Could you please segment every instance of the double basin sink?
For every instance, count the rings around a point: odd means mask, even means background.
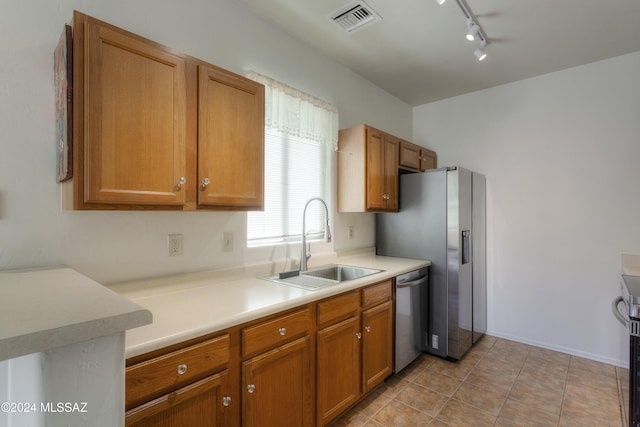
[[[356,279],[384,271],[383,270],[335,264],[332,264],[301,272],[297,270],[268,276],[260,277],[262,279],[277,283],[301,288],[314,291],[320,289],[347,281]]]

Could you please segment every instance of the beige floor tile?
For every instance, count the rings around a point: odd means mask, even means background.
[[[330,425],[332,427],[359,427],[363,426],[368,422],[370,418],[360,413],[356,412],[352,410],[346,413],[337,419],[333,421]]]
[[[389,398],[393,398],[405,388],[410,382],[398,376],[392,376],[385,381],[375,390]]]
[[[566,390],[562,410],[562,417],[568,420],[577,420],[584,421],[589,420],[597,425],[603,423],[611,422],[621,426],[622,421],[621,410],[622,410],[617,390],[606,391],[602,389],[578,385],[568,384]]]
[[[509,398],[542,411],[559,415],[561,409],[564,390],[562,386],[558,388],[551,377],[541,376],[538,378],[530,378],[523,375],[519,376],[509,394]]]
[[[475,363],[473,364],[461,362],[453,362],[443,359],[439,359],[434,361],[432,365],[426,369],[447,375],[451,377],[462,379],[466,377],[471,370],[475,365]]]
[[[540,348],[536,347],[531,347],[529,354],[529,358],[534,358],[539,360],[543,360],[549,362],[560,365],[563,365],[568,367],[571,356],[567,354],[547,349]]]
[[[526,358],[526,355],[521,364],[518,360],[512,360],[512,359],[493,356],[489,353],[476,364],[475,368],[479,368],[492,373],[497,374],[505,373],[518,375]]]
[[[536,375],[541,374],[562,378],[564,380],[567,376],[569,365],[569,359],[565,362],[557,363],[529,354],[521,370],[521,373],[528,373]]]
[[[427,369],[412,382],[442,394],[449,396],[453,395],[453,394],[463,381],[461,379],[448,376],[429,369]]]
[[[618,380],[615,374],[615,369],[612,375],[602,375],[582,370],[572,370],[568,372],[567,383],[570,384],[598,389],[608,392],[614,393],[618,393]]]
[[[500,388],[485,384],[475,384],[464,382],[458,389],[453,396],[453,398],[472,406],[474,406],[492,415],[497,416],[506,400],[508,392]]]
[[[534,408],[530,406],[508,398],[504,405],[501,409],[495,426],[506,427],[520,426],[527,427],[535,427],[558,426],[559,416],[547,413]]]
[[[354,411],[363,415],[369,418],[371,418],[392,399],[380,393],[376,390],[367,396],[353,408],[353,412]]]
[[[459,362],[452,362],[427,354],[422,355],[400,373],[391,377],[346,414],[333,422],[332,427],[380,427],[427,426],[432,427],[483,426],[510,427],[514,426],[533,427],[559,426],[568,427],[625,427],[625,411],[628,401],[628,370],[590,360],[485,335]]]
[[[403,403],[429,415],[435,417],[449,398],[449,397],[413,383],[402,390],[403,391],[394,398]]]
[[[437,416],[437,420],[444,422],[453,427],[467,427],[472,426],[476,427],[491,426],[495,423],[496,417],[477,408],[466,404],[455,399],[450,399]]]
[[[506,394],[511,390],[518,376],[518,373],[498,373],[487,371],[476,366],[464,380],[465,382],[480,385],[489,385],[498,388]]]
[[[397,400],[393,400],[378,412],[374,418],[375,421],[387,427],[413,427],[428,426],[432,419],[430,416]]]
[[[615,366],[583,358],[572,356],[570,362],[570,371],[585,371],[594,374],[609,376],[615,376]]]
[[[399,372],[396,376],[400,377],[408,381],[412,381],[434,362],[435,358],[432,356],[426,355],[422,355]]]

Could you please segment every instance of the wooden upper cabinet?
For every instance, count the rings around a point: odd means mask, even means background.
[[[406,141],[402,140],[400,143],[399,166],[415,170],[419,170],[421,158],[420,147],[416,145]]]
[[[153,209],[176,210],[216,209],[254,210],[263,208],[264,116],[264,86],[246,78],[174,51],[159,44],[75,11],[73,23],[73,141],[73,178],[63,184],[63,205],[65,209]]]
[[[403,169],[413,172],[424,171],[427,169],[437,168],[437,156],[435,152],[412,143],[405,141],[401,141],[400,143],[399,166]]]
[[[264,160],[264,86],[251,80],[238,76],[216,67],[199,65],[198,103],[198,205],[205,205],[261,209],[263,205]]]
[[[341,130],[339,137],[338,164],[338,211],[343,212],[381,212],[398,210],[398,161],[399,139],[367,125],[360,125],[352,128]]]
[[[76,121],[81,120],[85,127],[83,135],[76,139],[77,169],[76,181],[85,181],[81,203],[136,204],[159,204],[180,205],[185,203],[185,193],[179,183],[186,173],[185,145],[186,141],[186,101],[185,58],[154,43],[85,16],[76,16],[75,35],[79,40],[74,50],[82,59],[79,65],[85,64],[82,72],[75,73],[81,80],[84,76],[83,106],[78,105]],[[86,158],[81,161],[83,144]]]
[[[423,171],[428,169],[432,169],[437,168],[437,156],[436,152],[425,148],[420,148],[420,170]]]

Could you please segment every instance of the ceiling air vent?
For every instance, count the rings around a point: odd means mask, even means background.
[[[331,14],[330,19],[338,25],[342,29],[350,33],[355,32],[382,19],[371,7],[361,1],[356,3],[352,3]]]

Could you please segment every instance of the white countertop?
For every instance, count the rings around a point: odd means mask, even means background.
[[[0,361],[113,334],[150,323],[152,319],[151,312],[70,268],[64,266],[27,270],[0,271]]]
[[[310,291],[267,281],[256,278],[271,273],[254,269],[243,269],[227,272],[204,272],[115,284],[109,288],[151,311],[154,319],[152,324],[128,331],[126,335],[126,357],[135,356],[167,346],[253,320],[291,308],[402,274],[432,264],[428,261],[376,256],[371,253],[337,258],[332,262],[354,266],[381,269],[386,271],[358,279],[345,282],[316,291]]]

